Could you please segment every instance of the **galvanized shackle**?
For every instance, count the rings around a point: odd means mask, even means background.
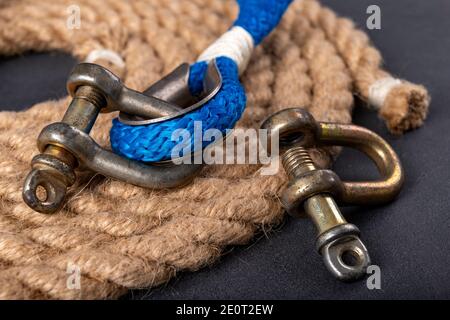
[[[341,213],[336,203],[347,205],[361,205],[385,203],[394,199],[400,191],[404,180],[404,174],[398,157],[386,141],[376,134],[364,128],[354,125],[331,123],[316,122],[312,115],[302,108],[284,109],[271,116],[262,124],[262,128],[268,130],[269,136],[268,141],[272,141],[270,135],[276,134],[279,138],[280,146],[280,155],[283,166],[290,180],[281,197],[282,204],[288,213],[297,217],[307,215],[313,222],[318,232],[316,243],[317,250],[321,253],[325,264],[329,271],[337,278],[343,281],[356,280],[364,275],[370,263],[368,251],[359,237],[359,229],[354,225],[347,222]],[[376,181],[352,182],[343,182],[333,171],[316,168],[306,148],[326,146],[349,146],[363,152],[375,163],[382,178]]]
[[[129,125],[140,125],[169,120],[199,108],[215,96],[222,86],[222,79],[214,59],[209,65],[204,81],[204,93],[199,97],[193,97],[190,93],[188,84],[189,64],[182,64],[171,73],[153,85],[143,93],[125,87],[119,78],[106,69],[96,64],[84,63],[77,65],[72,72],[67,82],[67,90],[73,98],[61,122],[51,124],[44,128],[38,138],[38,147],[41,153],[32,159],[32,169],[25,180],[23,190],[23,200],[33,209],[42,213],[53,213],[60,209],[64,202],[66,191],[76,180],[75,170],[79,165],[108,177],[139,186],[156,189],[176,187],[187,183],[201,170],[202,164],[187,164],[175,165],[170,161],[149,164],[127,159],[100,147],[89,135],[99,113],[106,112],[120,111],[119,120]],[[39,186],[45,190],[45,197],[39,197]]]

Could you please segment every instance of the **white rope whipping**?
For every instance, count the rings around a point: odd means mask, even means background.
[[[115,65],[121,69],[125,67],[125,63],[121,56],[116,52],[111,50],[105,49],[98,49],[90,52],[85,61],[86,62],[90,63],[94,63],[100,59],[108,61]]]
[[[254,46],[254,42],[251,34],[241,27],[235,26],[225,33],[212,44],[199,56],[198,61],[208,61],[218,57],[225,56],[233,60],[237,65],[239,70],[239,74],[242,74],[245,70],[249,62]]]
[[[377,109],[380,109],[383,105],[387,96],[392,89],[397,86],[402,84],[401,80],[390,77],[386,77],[378,80],[369,87],[368,103]]]

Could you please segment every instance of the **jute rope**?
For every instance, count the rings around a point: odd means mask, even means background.
[[[34,212],[22,202],[21,189],[31,158],[37,153],[36,136],[46,124],[60,120],[70,100],[64,99],[40,103],[24,112],[4,112],[0,114],[0,299],[34,299],[38,298],[69,299],[116,298],[131,288],[153,287],[165,282],[182,270],[196,270],[216,260],[225,246],[247,243],[259,229],[266,229],[283,219],[283,211],[277,197],[286,180],[283,171],[274,176],[259,175],[260,167],[255,165],[226,165],[208,166],[189,186],[169,191],[148,190],[101,177],[89,172],[80,172],[80,182],[71,189],[67,205],[59,214],[49,216]],[[248,106],[237,127],[257,128],[262,120],[271,113],[285,107],[306,106],[318,120],[350,123],[354,92],[370,104],[373,99],[379,106],[379,112],[390,130],[397,133],[420,126],[426,114],[429,100],[426,90],[422,87],[402,81],[382,80],[394,78],[380,68],[381,60],[379,52],[371,46],[365,34],[355,29],[349,20],[340,18],[313,0],[293,2],[276,31],[257,48],[242,79],[248,96]],[[0,7],[0,54],[13,55],[31,50],[40,51],[63,50],[84,61],[93,50],[112,50],[125,61],[125,67],[102,60],[95,61],[110,68],[132,88],[142,90],[182,62],[192,62],[198,54],[226,30],[237,14],[234,1],[201,0],[182,1],[150,0],[121,1],[117,0],[76,0],[81,10],[81,30],[66,28],[67,8],[74,3],[70,0],[18,0],[4,2]],[[109,147],[108,133],[113,115],[100,115],[93,132],[94,139],[104,146]],[[328,166],[337,150],[314,150],[314,158],[320,166]],[[72,264],[81,271],[80,289],[68,286],[68,268]]]

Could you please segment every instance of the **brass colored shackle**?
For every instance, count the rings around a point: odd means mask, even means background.
[[[264,121],[261,128],[268,130],[269,136],[268,141],[272,141],[270,136],[276,134],[280,143],[280,155],[283,166],[290,180],[281,197],[282,204],[288,213],[297,217],[307,215],[313,222],[318,232],[316,247],[323,257],[326,267],[337,278],[343,281],[350,281],[355,280],[363,276],[371,262],[367,249],[359,237],[359,229],[354,225],[347,222],[341,213],[336,202],[344,205],[363,205],[384,203],[393,200],[401,190],[404,178],[404,174],[399,159],[396,154],[386,141],[376,134],[364,128],[354,125],[331,123],[316,122],[312,115],[303,109],[296,108],[279,111]],[[330,145],[351,147],[361,151],[374,161],[381,175],[381,179],[376,181],[354,182],[344,182],[331,170],[317,169],[306,148],[326,146]]]

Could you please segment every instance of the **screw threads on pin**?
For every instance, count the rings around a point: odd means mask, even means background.
[[[98,90],[94,87],[90,86],[80,86],[76,91],[75,98],[82,99],[84,99],[91,103],[95,106],[100,109],[105,105],[106,105],[106,100],[103,94]]]
[[[294,147],[289,149],[284,152],[281,158],[282,160],[282,164],[286,172],[290,178],[301,175],[301,174],[306,172],[315,170],[317,169],[313,161],[308,152],[305,148],[301,147]]]
[[[66,123],[88,134],[92,128],[101,109],[106,106],[107,102],[103,94],[97,89],[91,86],[80,86],[77,90],[62,120],[62,122]]]

